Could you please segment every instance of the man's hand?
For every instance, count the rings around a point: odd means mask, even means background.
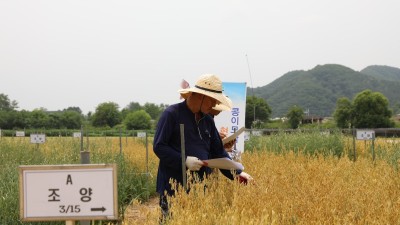
[[[185,163],[187,168],[192,171],[196,171],[200,170],[200,169],[204,164],[204,162],[203,162],[196,157],[191,156],[187,156],[186,161]]]
[[[248,182],[252,182],[254,181],[252,177],[248,174],[244,172],[242,172],[240,173],[238,178],[240,183],[247,184]]]
[[[231,152],[233,147],[236,142],[236,139],[233,140],[224,144],[224,148],[227,152]],[[228,135],[226,132],[225,132],[219,132],[219,133],[221,140],[229,136]]]
[[[225,132],[219,132],[219,133],[221,140],[228,136],[229,135]]]
[[[236,139],[235,139],[231,140],[231,141],[224,144],[224,148],[227,152],[231,152],[233,147],[236,142]]]

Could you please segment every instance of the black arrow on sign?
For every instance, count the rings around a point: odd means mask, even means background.
[[[106,209],[104,206],[100,208],[91,208],[91,211],[100,211],[104,212]]]

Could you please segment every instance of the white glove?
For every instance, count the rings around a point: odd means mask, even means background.
[[[200,170],[200,169],[203,165],[204,163],[196,157],[191,156],[187,156],[186,161],[185,163],[187,168],[192,171],[196,171]]]
[[[253,179],[250,175],[245,172],[241,172],[239,175],[239,179],[240,183],[242,183],[247,184],[247,182],[251,182]]]

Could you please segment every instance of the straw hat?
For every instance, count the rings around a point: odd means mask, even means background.
[[[227,97],[229,96],[225,96],[226,98],[227,103],[229,103],[228,105],[220,104],[218,104],[214,107],[213,108],[214,110],[221,111],[230,111],[232,109],[233,105],[232,101]]]
[[[213,74],[205,74],[200,76],[198,80],[196,82],[194,87],[183,89],[178,90],[178,91],[183,98],[186,99],[189,97],[192,92],[194,92],[202,94],[208,96],[217,100],[218,104],[223,104],[223,105],[231,107],[231,105],[228,101],[226,96],[223,93],[222,84],[222,80],[221,82],[220,78]]]

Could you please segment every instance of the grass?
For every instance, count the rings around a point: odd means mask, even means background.
[[[246,143],[246,147],[247,151],[269,151],[278,154],[286,153],[291,151],[296,153],[300,153],[310,155],[316,155],[321,154],[327,156],[332,155],[340,157],[344,154],[343,135],[338,131],[323,131],[319,130],[303,131],[299,130],[292,133],[287,133],[282,130],[277,133],[273,133],[266,137],[253,137],[250,141]]]
[[[47,165],[80,164],[80,139],[76,139],[71,137],[65,138],[54,137],[50,138],[46,138],[46,143],[39,145],[31,144],[29,138],[5,138],[3,137],[0,142],[0,155],[1,159],[0,170],[0,177],[1,181],[0,188],[0,224],[33,224],[37,225],[52,224],[65,224],[65,222],[24,222],[20,221],[19,210],[18,165]],[[85,150],[89,150],[91,163],[113,163],[117,164],[118,180],[118,202],[120,219],[122,220],[127,206],[135,199],[145,200],[155,193],[154,178],[146,173],[145,148],[141,140],[137,140],[137,138],[129,138],[120,143],[118,138],[103,138],[90,138],[89,145],[85,138]],[[154,170],[148,172],[153,174]],[[119,149],[122,145],[122,151]]]

